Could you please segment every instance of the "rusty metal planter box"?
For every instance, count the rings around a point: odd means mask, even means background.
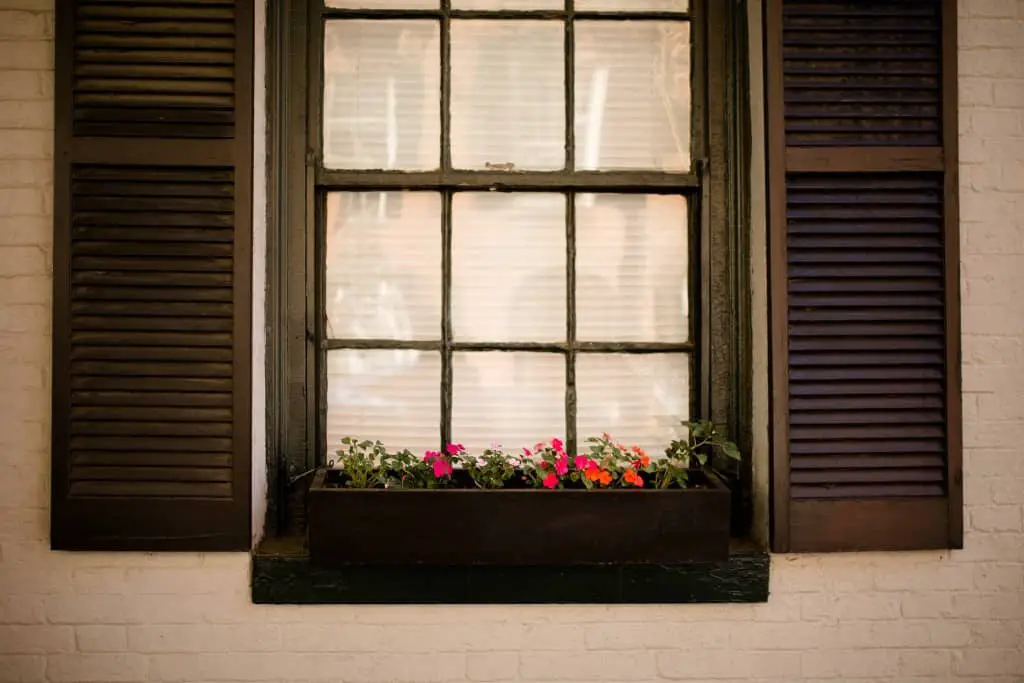
[[[612,490],[461,489],[417,490],[350,489],[340,486],[336,471],[322,470],[316,474],[308,494],[308,538],[311,563],[326,567],[353,565],[485,565],[662,564],[723,561],[728,558],[730,491],[716,475],[695,471],[690,480],[702,485],[698,488],[659,490],[644,489]]]

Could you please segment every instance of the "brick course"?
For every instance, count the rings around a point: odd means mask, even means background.
[[[961,0],[961,143],[966,536],[964,551],[773,557],[770,601],[759,605],[629,606],[276,607],[251,605],[248,594],[249,560],[244,554],[56,553],[48,550],[49,332],[52,237],[52,0],[0,0],[0,467],[0,683],[102,681],[273,682],[296,681],[667,681],[671,680],[996,682],[1024,682],[1024,259],[1024,0]]]

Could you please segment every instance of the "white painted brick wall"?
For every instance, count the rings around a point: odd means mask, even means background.
[[[646,681],[735,679],[753,681],[965,681],[1024,682],[1024,158],[1024,0],[961,0],[961,100],[966,549],[948,552],[773,557],[770,602],[756,605],[629,606],[293,607],[253,606],[248,593],[247,555],[58,553],[48,551],[49,315],[51,262],[52,0],[0,0],[0,472],[0,682],[150,681],[185,682],[267,681]]]

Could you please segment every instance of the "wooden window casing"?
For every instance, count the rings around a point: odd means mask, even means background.
[[[768,0],[765,20],[772,375],[772,547],[779,552],[920,549],[962,547],[962,509],[956,59],[956,0],[867,0],[863,2]]]
[[[315,388],[320,381],[319,359],[326,348],[366,345],[362,340],[327,340],[320,320],[317,224],[321,193],[328,190],[426,189],[448,193],[470,189],[533,192],[644,192],[687,196],[692,214],[694,288],[702,293],[689,312],[694,321],[691,339],[677,350],[694,354],[692,416],[708,417],[728,426],[744,447],[749,444],[749,403],[739,387],[747,387],[749,324],[739,317],[750,310],[745,285],[747,199],[737,188],[745,183],[748,149],[742,141],[747,121],[741,110],[746,101],[745,14],[728,3],[692,1],[689,12],[575,13],[571,1],[561,10],[479,12],[452,10],[450,2],[440,2],[437,10],[350,10],[326,8],[321,0],[284,0],[268,8],[269,54],[271,204],[268,325],[269,419],[271,500],[268,524],[282,534],[301,529],[303,477],[321,463],[324,403]],[[586,171],[514,172],[491,170],[469,171],[453,169],[446,158],[439,171],[347,171],[324,168],[320,159],[321,73],[323,21],[356,18],[435,18],[443,23],[458,18],[526,18],[556,20],[571,17],[607,21],[665,19],[689,21],[692,28],[692,169],[685,173]],[[751,518],[749,459],[735,470],[736,528],[743,534]],[[562,354],[592,352],[573,342],[545,350]],[[642,353],[660,349],[637,346],[616,351]],[[567,153],[571,153],[572,125],[568,126]],[[705,41],[705,35],[720,36],[724,39]]]

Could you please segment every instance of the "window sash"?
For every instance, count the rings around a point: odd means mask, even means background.
[[[327,450],[326,357],[331,350],[351,349],[440,351],[441,355],[441,444],[452,441],[453,353],[461,351],[522,351],[562,354],[566,360],[565,422],[567,447],[572,451],[578,447],[575,372],[578,353],[681,353],[690,357],[690,416],[698,414],[699,392],[698,316],[701,310],[699,266],[700,201],[702,181],[699,171],[671,172],[651,170],[575,171],[575,21],[592,20],[613,22],[651,20],[686,22],[691,26],[690,50],[696,49],[690,12],[574,12],[570,0],[564,10],[455,10],[447,0],[436,10],[344,9],[319,7],[315,26],[319,31],[310,61],[320,67],[316,98],[310,98],[310,124],[315,145],[316,244],[315,267],[317,365],[318,397],[318,456]],[[441,101],[441,143],[440,168],[435,171],[369,170],[327,168],[323,162],[323,128],[324,30],[327,22],[346,19],[434,19],[440,21]],[[329,338],[326,330],[325,295],[326,195],[334,191],[429,190],[442,194],[442,339],[431,341]],[[453,340],[451,314],[451,256],[452,202],[455,191],[491,191],[516,192],[545,192],[565,195],[567,203],[566,220],[566,341],[559,343],[521,342],[460,342]],[[461,19],[505,20],[512,19],[540,19],[565,22],[563,88],[565,161],[563,171],[506,171],[453,169],[451,155],[451,21]],[[576,339],[575,224],[575,198],[583,193],[677,194],[687,198],[688,295],[689,327],[686,343],[581,342]],[[690,151],[699,150],[697,79],[692,76],[697,60],[691,59]]]

